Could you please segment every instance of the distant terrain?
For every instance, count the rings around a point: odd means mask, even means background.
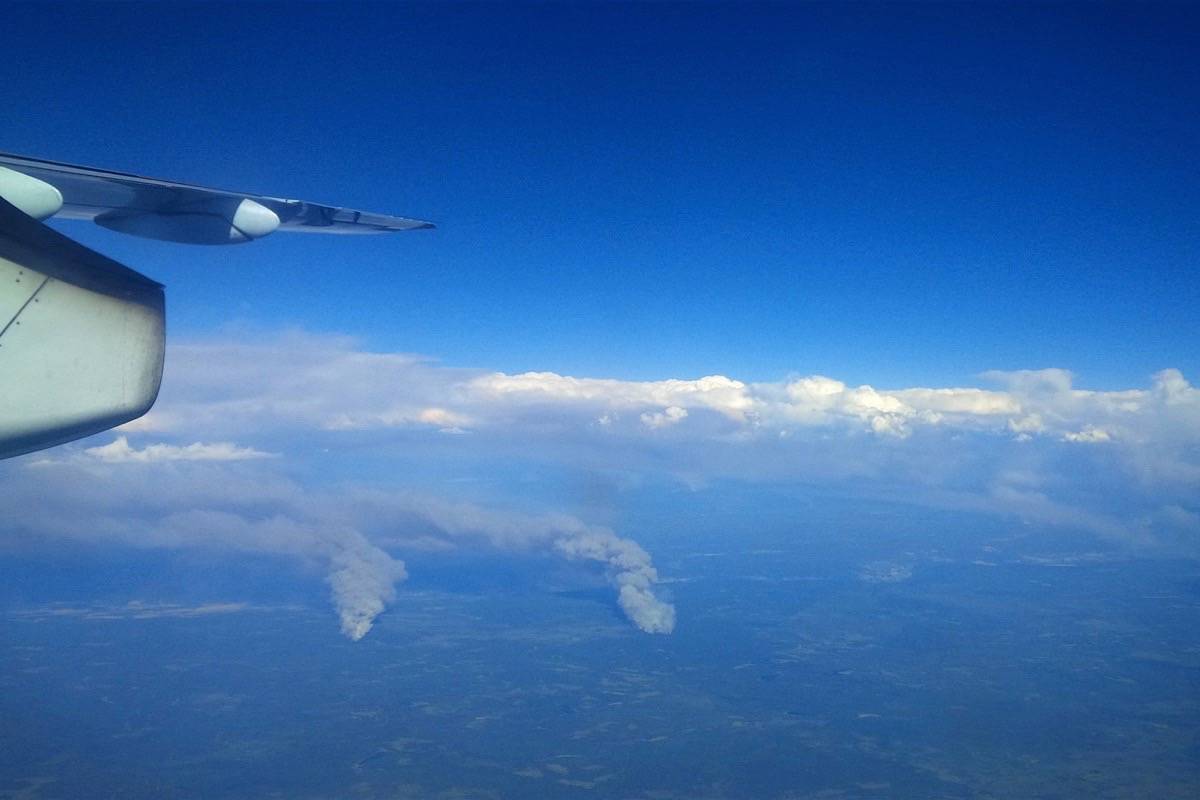
[[[1053,536],[938,535],[939,549],[917,534],[808,540],[782,531],[753,540],[664,540],[653,545],[681,621],[673,636],[642,635],[622,619],[608,591],[585,572],[547,572],[545,563],[500,558],[427,563],[368,638],[354,644],[335,634],[327,608],[265,585],[258,597],[198,597],[123,598],[120,592],[146,586],[146,573],[112,567],[105,601],[50,600],[52,575],[38,588],[29,561],[13,565],[0,630],[0,797],[578,798],[1189,798],[1200,796],[1200,568],[1190,560],[1135,560]],[[171,584],[203,595],[202,566],[177,562]]]

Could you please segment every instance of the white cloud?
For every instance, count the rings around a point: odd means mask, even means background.
[[[1064,441],[1080,443],[1094,443],[1107,442],[1112,440],[1112,436],[1104,429],[1093,426],[1087,426],[1083,430],[1076,432],[1065,432],[1062,437]]]
[[[973,388],[944,388],[940,389],[914,388],[895,391],[890,394],[912,408],[919,408],[929,412],[984,417],[1011,417],[1021,413],[1021,404],[1015,396],[1006,393]]]
[[[247,447],[241,447],[225,442],[207,444],[199,442],[183,446],[164,444],[151,444],[139,450],[130,446],[126,436],[120,436],[109,444],[85,449],[84,455],[108,463],[144,463],[174,461],[235,461],[264,458],[269,458],[274,455]]]
[[[685,428],[698,440],[727,436],[781,438],[812,429],[904,438],[925,430],[959,431],[1076,442],[1100,436],[1127,441],[1159,437],[1167,428],[1200,438],[1200,394],[1176,369],[1158,372],[1149,388],[1099,392],[1074,388],[1071,373],[1058,369],[983,373],[983,378],[1002,387],[914,387],[883,389],[868,385],[851,386],[828,376],[812,375],[775,383],[748,383],[724,376],[646,381],[575,377],[546,372],[511,374],[447,367],[413,356],[358,351],[352,340],[293,333],[256,343],[209,342],[172,346],[170,354],[172,368],[159,405],[142,421],[127,427],[130,431],[240,436],[265,430],[300,429],[319,431],[407,430],[546,433],[590,429],[634,436],[671,426]]]
[[[348,338],[292,333],[259,340],[197,342],[170,347],[171,368],[158,405],[139,429],[169,439],[178,436],[247,441],[268,432],[274,441],[293,441],[336,451],[342,444],[358,448],[402,441],[405,452],[452,453],[455,460],[499,458],[510,464],[533,460],[671,475],[688,487],[699,488],[719,479],[827,482],[853,480],[862,492],[882,487],[906,497],[928,497],[969,487],[990,508],[1004,505],[990,487],[1015,462],[1037,462],[1036,469],[1060,473],[1056,495],[1069,505],[1091,497],[1099,506],[1172,504],[1191,508],[1200,492],[1200,394],[1177,369],[1158,372],[1146,387],[1101,391],[1077,388],[1071,372],[1059,369],[983,373],[984,386],[882,388],[819,375],[752,383],[725,376],[644,381],[578,377],[546,372],[506,373],[447,367],[413,355],[363,352]],[[1055,457],[1096,460],[1089,479],[1066,475]],[[425,433],[472,433],[439,445]],[[113,457],[121,457],[126,445],[113,443]]]
[[[255,611],[271,611],[277,609],[267,606],[255,606],[242,602],[218,602],[189,605],[140,601],[131,601],[120,605],[93,605],[81,606],[53,604],[9,611],[9,615],[37,621],[44,619],[63,617],[74,617],[97,620],[147,620],[167,618],[187,619]]]
[[[687,410],[678,406],[669,406],[661,412],[645,412],[640,415],[641,422],[648,428],[655,429],[668,427],[676,424],[680,422],[688,416]]]
[[[462,433],[472,425],[471,417],[438,407],[418,408],[399,406],[381,412],[357,413],[349,410],[332,416],[321,426],[329,430],[359,430],[381,428],[428,426],[447,433]]]
[[[756,404],[745,383],[722,376],[708,376],[693,380],[627,381],[612,379],[579,378],[546,372],[530,372],[514,375],[493,373],[477,376],[463,386],[467,397],[485,403],[518,406],[538,405],[602,407],[616,410],[642,407],[675,408],[703,408],[716,411],[734,420],[745,420]]]
[[[1046,429],[1040,415],[1036,413],[1030,413],[1019,417],[1015,416],[1008,419],[1007,424],[1008,429],[1018,436],[1018,438],[1028,439],[1032,434],[1043,433]]]

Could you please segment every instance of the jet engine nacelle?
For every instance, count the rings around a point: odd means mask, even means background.
[[[217,197],[177,206],[149,211],[122,209],[108,212],[95,217],[95,223],[112,230],[146,238],[194,244],[234,244],[247,242],[267,236],[279,227],[280,219],[272,210],[250,199]]]
[[[51,217],[61,209],[64,203],[62,195],[58,189],[50,184],[19,172],[0,166],[0,196],[21,211],[39,221]]]

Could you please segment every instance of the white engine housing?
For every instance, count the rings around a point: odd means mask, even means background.
[[[59,190],[50,184],[16,171],[0,166],[0,196],[17,208],[34,219],[43,220],[52,216],[63,207],[63,197]]]
[[[113,211],[95,217],[95,223],[112,230],[146,238],[194,244],[234,244],[248,242],[269,235],[279,227],[280,219],[272,210],[250,199],[230,198],[211,198],[201,201],[168,209],[141,211],[134,209]]]

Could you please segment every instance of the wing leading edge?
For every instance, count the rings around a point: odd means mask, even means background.
[[[343,234],[369,234],[434,228],[433,223],[410,218],[380,214],[298,200],[222,190],[119,172],[0,153],[0,166],[54,187],[61,195],[61,208],[53,215],[62,218],[91,220],[110,228],[135,235],[193,243],[234,243],[259,238],[275,230]],[[202,235],[189,235],[187,223],[198,224],[201,218],[223,218],[232,225],[239,210],[257,217],[251,230],[242,235],[237,231],[211,241]]]

